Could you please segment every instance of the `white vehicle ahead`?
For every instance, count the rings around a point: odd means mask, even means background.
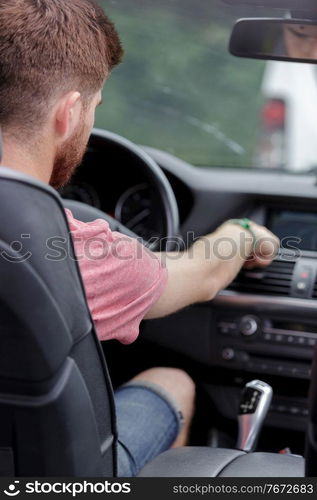
[[[268,61],[265,72],[262,87],[262,91],[266,101],[262,113],[262,130],[255,161],[258,167],[281,168],[300,172],[309,170],[317,167],[317,67],[309,64]]]

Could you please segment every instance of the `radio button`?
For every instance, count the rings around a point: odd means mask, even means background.
[[[288,344],[294,344],[296,339],[294,336],[291,335],[286,338]]]
[[[250,337],[254,335],[258,332],[259,327],[258,320],[256,317],[252,316],[246,316],[241,319],[239,327],[240,331],[240,332],[243,336]]]
[[[232,361],[235,357],[235,351],[231,348],[224,348],[222,352],[222,358],[226,361]]]
[[[287,411],[287,407],[284,405],[278,405],[276,408],[277,412],[282,413],[286,413]]]
[[[296,287],[299,293],[305,293],[308,287],[308,283],[301,281],[297,283]]]
[[[239,334],[239,331],[238,324],[232,321],[233,322],[227,321],[219,321],[217,325],[219,329],[221,334],[231,336],[235,336]]]
[[[300,409],[297,407],[291,407],[290,410],[290,414],[294,415],[298,415],[300,413]]]

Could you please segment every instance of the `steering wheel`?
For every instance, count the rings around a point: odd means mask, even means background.
[[[161,250],[172,250],[175,244],[179,229],[179,214],[177,202],[174,193],[168,180],[163,171],[151,157],[140,147],[128,140],[118,135],[111,132],[98,129],[94,129],[90,139],[89,146],[93,149],[100,151],[104,151],[105,155],[111,151],[113,156],[116,152],[125,155],[127,162],[132,159],[131,163],[138,165],[144,174],[146,181],[152,192],[159,211],[164,231],[164,237],[163,241],[144,242],[144,244],[154,251]],[[117,220],[100,210],[80,202],[65,199],[64,204],[65,208],[69,208],[72,212],[75,218],[84,222],[90,222],[98,218],[106,220],[113,231],[117,231],[134,238],[141,238],[126,227]]]

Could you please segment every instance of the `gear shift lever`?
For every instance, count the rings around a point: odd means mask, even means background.
[[[238,419],[239,427],[239,434],[236,448],[246,452],[250,452],[254,450],[263,424],[268,412],[272,400],[273,392],[271,386],[259,380],[255,380],[248,383],[243,390],[242,397],[239,409]]]

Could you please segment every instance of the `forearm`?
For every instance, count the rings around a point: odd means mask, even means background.
[[[186,252],[157,254],[167,268],[169,275],[167,289],[161,298],[147,315],[147,319],[165,316],[192,304],[211,300],[234,279],[251,253],[253,241],[249,233],[238,226],[226,224],[213,233],[199,240]]]

